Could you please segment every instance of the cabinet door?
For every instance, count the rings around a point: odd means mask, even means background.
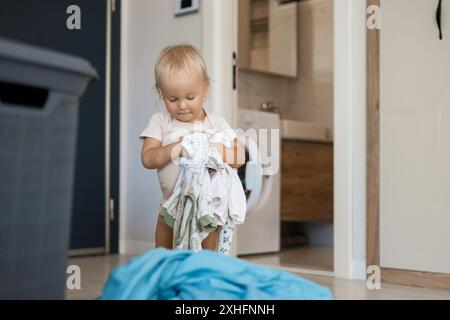
[[[333,145],[326,143],[320,143],[301,141],[296,141],[282,140],[281,169],[281,221],[309,221],[333,218]]]
[[[291,77],[297,77],[298,53],[298,47],[297,43],[298,33],[298,2],[280,4],[278,0],[239,0],[238,15],[239,15],[238,34],[239,42],[238,46],[239,66],[242,69],[269,73]]]
[[[275,0],[269,0],[269,10],[268,47],[269,71],[275,73],[293,77],[297,77],[297,63],[298,59],[297,54],[297,31],[298,27],[297,22],[297,15],[298,6],[297,2],[282,4]]]

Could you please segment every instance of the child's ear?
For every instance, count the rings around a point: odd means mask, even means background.
[[[208,81],[204,81],[203,86],[203,90],[205,98],[207,95],[208,97],[209,90],[209,86]]]

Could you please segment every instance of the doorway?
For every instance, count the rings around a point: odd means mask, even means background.
[[[365,1],[333,3],[334,30],[333,32],[334,42],[340,45],[334,47],[333,59],[334,73],[334,88],[333,169],[333,276],[341,278],[366,279],[366,127],[366,45],[366,14],[367,6]],[[202,15],[204,29],[203,38],[203,52],[211,75],[216,81],[217,85],[212,87],[212,104],[215,110],[226,116],[232,126],[236,126],[237,121],[236,117],[238,104],[237,91],[234,87],[233,74],[236,64],[232,54],[238,50],[238,0],[215,2],[203,2]],[[234,241],[232,251],[235,255],[238,241]]]
[[[334,160],[333,153],[334,74],[333,25],[333,0],[312,0],[282,4],[272,0],[238,0],[238,48],[237,55],[239,63],[238,79],[237,108],[257,111],[279,113],[279,126],[281,139],[280,158],[280,183],[279,224],[272,226],[281,228],[278,234],[279,251],[254,254],[246,257],[254,261],[269,261],[282,267],[297,268],[305,270],[315,270],[329,274],[333,273],[333,164]],[[245,230],[251,234],[253,230]]]

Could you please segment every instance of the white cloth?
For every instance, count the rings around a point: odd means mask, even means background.
[[[204,107],[203,109],[206,116],[203,121],[196,121],[192,123],[178,120],[174,118],[165,110],[153,114],[147,126],[140,136],[142,138],[150,137],[161,141],[161,146],[165,146],[182,139],[182,137],[191,132],[203,131],[208,132],[213,134],[218,132],[225,131],[232,128],[224,117],[211,111]],[[174,161],[171,161],[161,168],[157,169],[157,175],[161,189],[162,197],[160,202],[160,206],[169,199],[174,190],[177,179],[180,173],[180,165]],[[233,141],[237,136],[234,130],[226,131],[233,135]]]
[[[202,250],[201,243],[208,235],[212,231],[221,226],[217,246],[217,252],[229,254],[233,232],[234,224],[241,224],[245,222],[246,208],[246,197],[240,180],[236,170],[223,161],[221,156],[217,149],[209,147],[209,142],[224,144],[227,148],[231,147],[234,134],[231,129],[215,133],[195,132],[185,135],[182,141],[182,145],[189,155],[180,159],[180,172],[173,193],[162,206],[160,213],[166,222],[173,227],[173,249],[188,249],[194,251]]]

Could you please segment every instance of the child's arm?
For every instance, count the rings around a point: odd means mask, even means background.
[[[225,145],[218,143],[211,143],[210,146],[216,148],[222,156],[224,162],[228,163],[232,168],[238,168],[242,166],[245,162],[245,150],[236,138],[232,141],[232,145],[229,149]]]
[[[149,138],[145,138],[141,152],[141,160],[144,167],[148,169],[158,169],[163,167],[171,161],[172,152],[175,157],[179,157],[187,155],[185,149],[181,146],[181,142],[180,140],[162,147],[161,141],[154,138],[147,137]]]

